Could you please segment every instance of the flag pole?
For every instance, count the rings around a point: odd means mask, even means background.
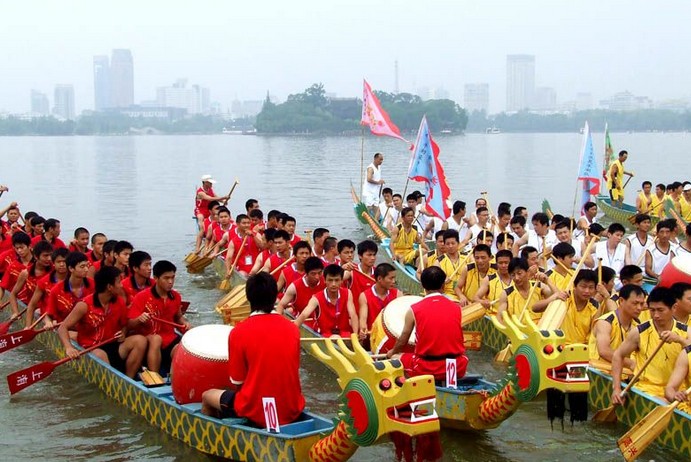
[[[589,132],[589,128],[586,121],[584,129],[584,136],[581,148],[581,152],[579,157],[578,170],[580,171],[582,160],[583,162],[582,156],[583,157],[585,149],[585,145],[587,137]],[[577,172],[577,178],[571,217],[576,218],[575,211],[578,196],[579,184],[580,181],[578,180],[579,174]]]
[[[364,182],[364,135],[365,131],[364,124],[361,128],[361,167],[360,171],[361,175],[360,184],[360,200],[362,201]]]

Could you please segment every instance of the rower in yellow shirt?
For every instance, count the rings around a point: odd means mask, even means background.
[[[480,285],[481,280],[488,275],[496,273],[496,266],[490,263],[491,257],[491,248],[484,244],[477,244],[472,251],[474,262],[466,265],[461,269],[457,284],[455,289],[455,293],[462,306],[468,304],[474,297]]]
[[[443,290],[444,294],[454,300],[459,300],[454,289],[458,280],[462,265],[464,265],[466,258],[461,255],[459,251],[459,232],[450,228],[450,230],[443,231],[444,246],[446,251],[442,258],[434,262],[434,266],[438,266],[445,272],[446,278]]]
[[[545,273],[555,284],[556,287],[560,290],[566,290],[572,276],[572,271],[568,269],[571,268],[575,257],[575,248],[570,244],[565,242],[557,243],[552,250],[552,256],[557,262],[556,266]]]
[[[573,288],[570,295],[566,301],[567,311],[561,326],[561,330],[563,331],[566,344],[580,343],[587,344],[590,336],[593,321],[599,308],[599,303],[592,298],[596,292],[596,287],[598,280],[596,271],[586,269],[581,269],[576,275]]]
[[[401,223],[394,227],[391,233],[390,246],[391,253],[398,262],[402,264],[413,264],[418,253],[415,250],[415,244],[423,245],[423,249],[427,250],[423,240],[418,233],[417,227],[412,224],[415,219],[415,213],[412,208],[406,207],[401,212]]]
[[[502,249],[497,252],[496,257],[496,274],[490,274],[483,278],[472,302],[479,302],[488,310],[487,314],[495,314],[496,310],[495,305],[491,305],[491,302],[498,301],[501,295],[505,289],[513,286],[513,280],[509,272],[509,264],[513,257],[511,250]]]
[[[659,342],[664,341],[665,343],[641,375],[636,387],[641,391],[657,397],[663,398],[665,394],[665,389],[674,368],[675,361],[684,347],[691,344],[691,333],[686,325],[676,321],[673,317],[673,307],[676,302],[674,293],[670,288],[655,287],[648,296],[648,303],[651,319],[630,330],[622,343],[615,351],[612,358],[613,393],[611,402],[616,405],[623,404],[624,400],[621,396],[621,376],[624,359],[635,353],[636,366],[638,370],[656,349]]]
[[[658,205],[660,202],[652,192],[652,183],[646,180],[642,184],[642,190],[638,194],[636,201],[636,209],[639,214],[649,214],[653,211],[656,206],[656,202]]]

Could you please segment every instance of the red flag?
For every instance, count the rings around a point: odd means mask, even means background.
[[[364,85],[363,90],[363,100],[361,125],[368,125],[373,134],[379,136],[388,136],[396,138],[408,143],[401,135],[399,129],[390,119],[388,115],[381,106],[380,102],[376,96],[372,91],[370,86],[365,79],[363,81]]]

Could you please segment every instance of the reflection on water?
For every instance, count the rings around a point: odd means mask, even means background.
[[[361,140],[356,137],[338,137],[167,136],[161,137],[0,137],[1,182],[11,187],[0,203],[17,199],[23,211],[33,210],[62,219],[63,239],[68,241],[75,226],[85,226],[92,232],[105,232],[109,238],[126,239],[158,259],[168,258],[180,265],[194,242],[193,195],[202,173],[217,177],[216,192],[225,195],[235,176],[241,181],[229,205],[235,214],[244,210],[244,201],[250,197],[258,198],[265,213],[274,208],[292,213],[298,219],[298,231],[323,225],[338,237],[359,240],[365,237],[352,214],[349,190],[351,181],[359,191]],[[71,369],[57,369],[51,377],[10,399],[6,387],[0,387],[0,452],[3,460],[95,460],[100,461],[140,459],[163,461],[207,459],[182,443],[166,436],[126,409],[105,400],[99,389],[85,383]],[[580,144],[579,134],[504,134],[437,138],[453,196],[472,204],[481,191],[488,191],[493,207],[503,200],[536,211],[544,197],[549,198],[555,212],[568,212],[572,206]],[[621,460],[614,440],[624,432],[623,426],[605,427],[588,423],[551,430],[542,400],[523,405],[515,415],[496,430],[485,432],[442,432],[446,461]],[[615,149],[627,148],[631,154],[626,166],[639,174],[635,181],[670,182],[668,165],[677,165],[688,171],[691,140],[682,134],[650,134],[614,135]],[[188,316],[194,325],[221,322],[212,307],[221,294],[215,288],[218,281],[209,269],[205,275],[191,275],[178,270],[176,285],[197,313]],[[329,370],[303,354],[302,375],[304,390],[311,410],[333,415],[338,387]],[[368,137],[365,143],[365,166],[376,150],[384,153],[383,179],[399,193],[403,190],[410,152],[401,141]],[[49,357],[38,345],[31,345],[0,355],[0,376]],[[505,371],[492,363],[489,352],[471,352],[470,370],[498,381]],[[358,451],[356,461],[393,461],[392,444],[387,442]],[[645,454],[658,460],[676,460],[670,452],[654,451]],[[664,151],[669,164],[651,162],[651,156]],[[594,134],[594,146],[602,146],[602,134]],[[420,188],[413,182],[407,191]],[[627,197],[634,197],[634,186]]]

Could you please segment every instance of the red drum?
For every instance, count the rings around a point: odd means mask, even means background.
[[[673,258],[664,268],[660,276],[658,285],[667,288],[671,287],[674,283],[681,282],[685,282],[691,284],[691,255],[680,255]]]
[[[409,295],[397,298],[391,301],[379,314],[373,323],[370,335],[370,342],[372,353],[377,354],[385,353],[393,348],[404,327],[405,319],[405,314],[411,305],[421,300],[423,297]],[[414,329],[407,346],[403,352],[414,352],[415,341],[416,341],[415,331]]]
[[[232,326],[220,325],[205,325],[192,328],[184,334],[172,362],[171,377],[171,382],[173,394],[177,403],[182,404],[202,402],[202,393],[213,388],[225,389],[229,386],[228,339]]]

